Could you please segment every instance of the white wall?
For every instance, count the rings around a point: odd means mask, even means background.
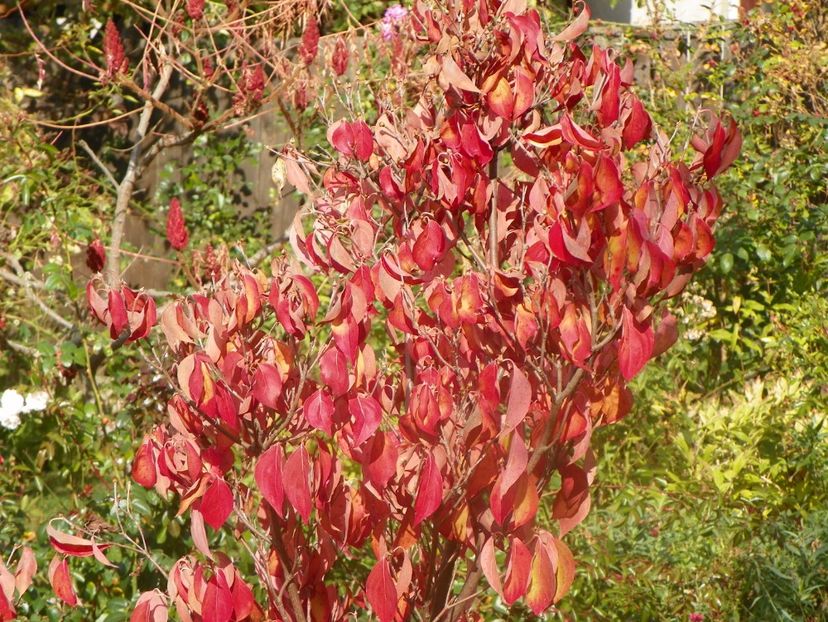
[[[662,0],[667,9],[663,17],[667,19],[673,18],[682,22],[698,22],[707,21],[713,14],[728,19],[737,19],[739,14],[739,0]],[[652,0],[645,0],[641,4],[634,0],[631,7],[630,23],[636,25],[648,25],[652,18]]]

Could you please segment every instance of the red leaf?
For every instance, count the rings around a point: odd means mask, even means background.
[[[585,518],[590,508],[589,482],[585,471],[579,465],[571,464],[560,468],[561,486],[553,502],[552,511],[552,517],[558,520],[560,534],[564,535]]]
[[[337,348],[331,347],[320,358],[319,362],[322,381],[331,391],[334,398],[336,398],[347,393],[350,385],[347,364],[345,357]]]
[[[654,333],[649,323],[642,329],[628,308],[624,307],[622,313],[622,324],[621,337],[618,348],[619,367],[623,377],[628,381],[638,374],[653,354],[654,342]]]
[[[443,489],[443,479],[433,454],[429,453],[422,467],[420,474],[414,508],[414,518],[413,525],[416,526],[435,512],[439,507],[442,501]]]
[[[4,610],[11,610],[14,599],[14,593],[16,586],[15,578],[3,563],[2,558],[0,558],[0,616],[4,616]],[[0,617],[1,620],[10,618]]]
[[[383,558],[374,567],[369,574],[366,583],[366,593],[367,599],[374,612],[381,622],[393,622],[396,613],[398,598],[396,588],[387,559]]]
[[[340,121],[329,130],[329,140],[336,150],[348,157],[354,157],[362,161],[367,161],[371,156],[373,152],[373,135],[369,127],[363,121],[359,121],[351,123]]]
[[[161,595],[156,589],[152,591],[142,593],[138,600],[135,608],[130,617],[130,622],[167,622],[168,618],[168,609]]]
[[[94,554],[93,548],[96,544],[91,540],[82,538],[61,532],[53,528],[50,521],[46,529],[52,547],[57,551],[66,555],[77,557],[88,557]],[[96,545],[103,551],[110,546],[109,544]]]
[[[354,438],[353,443],[355,447],[360,445],[371,437],[378,428],[382,418],[382,414],[380,405],[372,396],[361,396],[348,400],[348,409],[353,421],[352,425]]]
[[[283,517],[284,488],[283,481],[283,453],[280,445],[273,445],[262,454],[255,468],[254,477],[257,485],[264,498],[276,512],[278,516]]]
[[[512,435],[507,459],[504,471],[501,476],[501,485],[504,492],[510,489],[525,472],[528,462],[528,452],[523,439],[517,432]]]
[[[305,401],[303,405],[303,414],[307,422],[315,428],[324,431],[327,435],[332,435],[333,416],[335,411],[333,400],[324,389],[319,389],[309,396]]]
[[[233,607],[236,620],[245,620],[253,611],[255,607],[255,603],[252,590],[248,584],[236,574],[232,587],[232,591]]]
[[[613,61],[609,66],[604,85],[601,92],[601,97],[600,106],[597,113],[598,119],[602,127],[607,127],[619,118],[619,90],[621,82],[620,73],[620,69]]]
[[[108,308],[111,320],[110,327],[110,335],[112,339],[117,339],[125,330],[129,329],[129,318],[127,312],[126,304],[122,293],[111,289],[108,294]]]
[[[275,366],[267,363],[263,363],[257,369],[254,375],[252,390],[253,397],[265,406],[272,409],[276,409],[282,389],[282,382],[281,375]]]
[[[630,114],[627,119],[622,134],[624,149],[630,149],[643,139],[647,138],[651,134],[652,128],[652,122],[642,103],[637,97],[633,96]]]
[[[203,622],[229,622],[233,617],[233,602],[232,595],[228,587],[224,586],[218,584],[217,580],[213,577],[207,585],[202,602],[202,618]]]
[[[367,161],[371,156],[373,152],[373,135],[370,129],[364,121],[357,121],[352,124],[353,142],[353,153],[356,158],[362,161]]]
[[[426,272],[432,270],[437,263],[442,259],[445,249],[445,235],[441,226],[435,220],[429,220],[415,242],[412,249],[412,255],[414,260],[421,269]]]
[[[146,488],[151,488],[156,484],[157,478],[157,474],[155,458],[152,443],[149,437],[145,437],[144,441],[137,452],[133,461],[131,474],[135,482]]]
[[[512,431],[517,425],[523,421],[529,410],[532,398],[532,388],[525,374],[513,362],[513,369],[511,382],[505,416],[504,425],[501,431],[501,436],[505,435]]]
[[[332,334],[335,343],[340,352],[342,352],[352,364],[356,361],[357,355],[359,348],[359,327],[353,317],[349,315],[340,321],[334,321],[331,325]]]
[[[398,455],[397,445],[392,435],[379,431],[369,440],[364,450],[363,469],[368,480],[380,491],[384,489],[389,481],[395,475]]]
[[[667,309],[663,310],[661,319],[654,333],[654,344],[652,357],[655,358],[667,350],[677,341],[678,337],[677,319]]]
[[[51,562],[48,571],[48,576],[50,584],[56,596],[71,607],[78,606],[78,600],[72,584],[72,581],[69,570],[67,560],[56,555]]]
[[[184,249],[188,245],[189,236],[179,198],[172,198],[170,201],[166,225],[167,240],[174,249],[179,251]]]
[[[509,606],[526,593],[530,576],[530,568],[532,555],[523,542],[518,538],[513,537],[509,556],[506,576],[503,589],[503,600]]]
[[[307,523],[311,514],[312,504],[309,479],[311,474],[308,454],[305,448],[302,446],[290,455],[285,462],[283,472],[285,481],[290,483],[285,489],[285,494],[289,502],[300,516],[303,522]]]
[[[233,509],[233,495],[227,483],[222,479],[216,478],[207,489],[201,500],[199,508],[206,522],[215,530],[220,529],[230,515]]]
[[[1,589],[0,592],[0,622],[6,622],[15,619],[16,615],[12,602]]]

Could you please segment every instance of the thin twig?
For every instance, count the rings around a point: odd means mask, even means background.
[[[117,192],[119,185],[112,173],[103,163],[94,152],[85,140],[81,139],[77,142],[104,174],[113,186]]]

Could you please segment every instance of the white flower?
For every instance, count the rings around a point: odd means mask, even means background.
[[[13,412],[16,414],[23,410],[25,400],[23,396],[14,389],[6,389],[0,398],[0,408],[4,411]]]
[[[21,412],[26,413],[45,410],[45,409],[48,404],[49,395],[44,391],[39,391],[26,396],[24,405]]]
[[[18,413],[4,409],[0,409],[0,426],[7,429],[12,430],[16,429],[20,425],[21,421]]]
[[[12,389],[5,390],[0,398],[0,426],[12,430],[17,428],[21,423],[19,415],[23,408],[25,400],[22,395]]]

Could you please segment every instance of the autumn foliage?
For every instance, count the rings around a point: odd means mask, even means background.
[[[589,445],[593,430],[624,418],[633,400],[626,383],[676,339],[675,321],[662,304],[681,291],[713,250],[713,227],[723,205],[711,180],[732,162],[741,146],[738,131],[711,116],[708,131],[691,142],[698,155],[689,166],[672,159],[668,137],[656,128],[632,89],[632,67],[597,45],[585,51],[574,42],[587,29],[588,11],[580,4],[575,20],[559,34],[546,35],[538,15],[518,0],[447,2],[440,12],[418,2],[407,17],[425,74],[416,105],[405,109],[378,109],[375,119],[343,118],[327,130],[333,157],[319,164],[288,148],[282,153],[288,180],[308,198],[290,235],[293,255],[274,258],[268,275],[225,260],[203,280],[203,290],[165,306],[158,320],[171,357],[168,372],[174,383],[165,422],[147,432],[131,467],[136,483],[174,497],[189,520],[195,551],[169,567],[167,581],[141,596],[132,620],[157,620],[174,608],[182,620],[344,620],[355,610],[369,608],[378,619],[472,620],[482,581],[509,606],[519,601],[538,615],[566,596],[577,569],[564,537],[588,514],[595,461]],[[146,337],[157,313],[151,298],[126,288],[102,292],[96,281],[87,289],[93,316],[108,326],[113,339],[135,341]],[[241,576],[238,563],[214,548],[217,530],[246,541],[255,575]],[[90,540],[67,547],[67,533],[52,540],[61,555],[104,555],[100,544]],[[176,250],[188,244],[180,207],[171,205],[167,236]],[[300,57],[309,65],[317,55],[318,28],[310,21],[302,38]],[[63,559],[49,573],[64,602],[74,604]],[[368,576],[341,578],[348,559],[372,557]],[[337,43],[332,61],[343,74],[348,57]],[[259,77],[251,70],[245,97],[255,99]],[[375,348],[379,333],[391,347]],[[190,2],[188,12],[200,14],[200,3]],[[540,522],[539,505],[549,508]]]

